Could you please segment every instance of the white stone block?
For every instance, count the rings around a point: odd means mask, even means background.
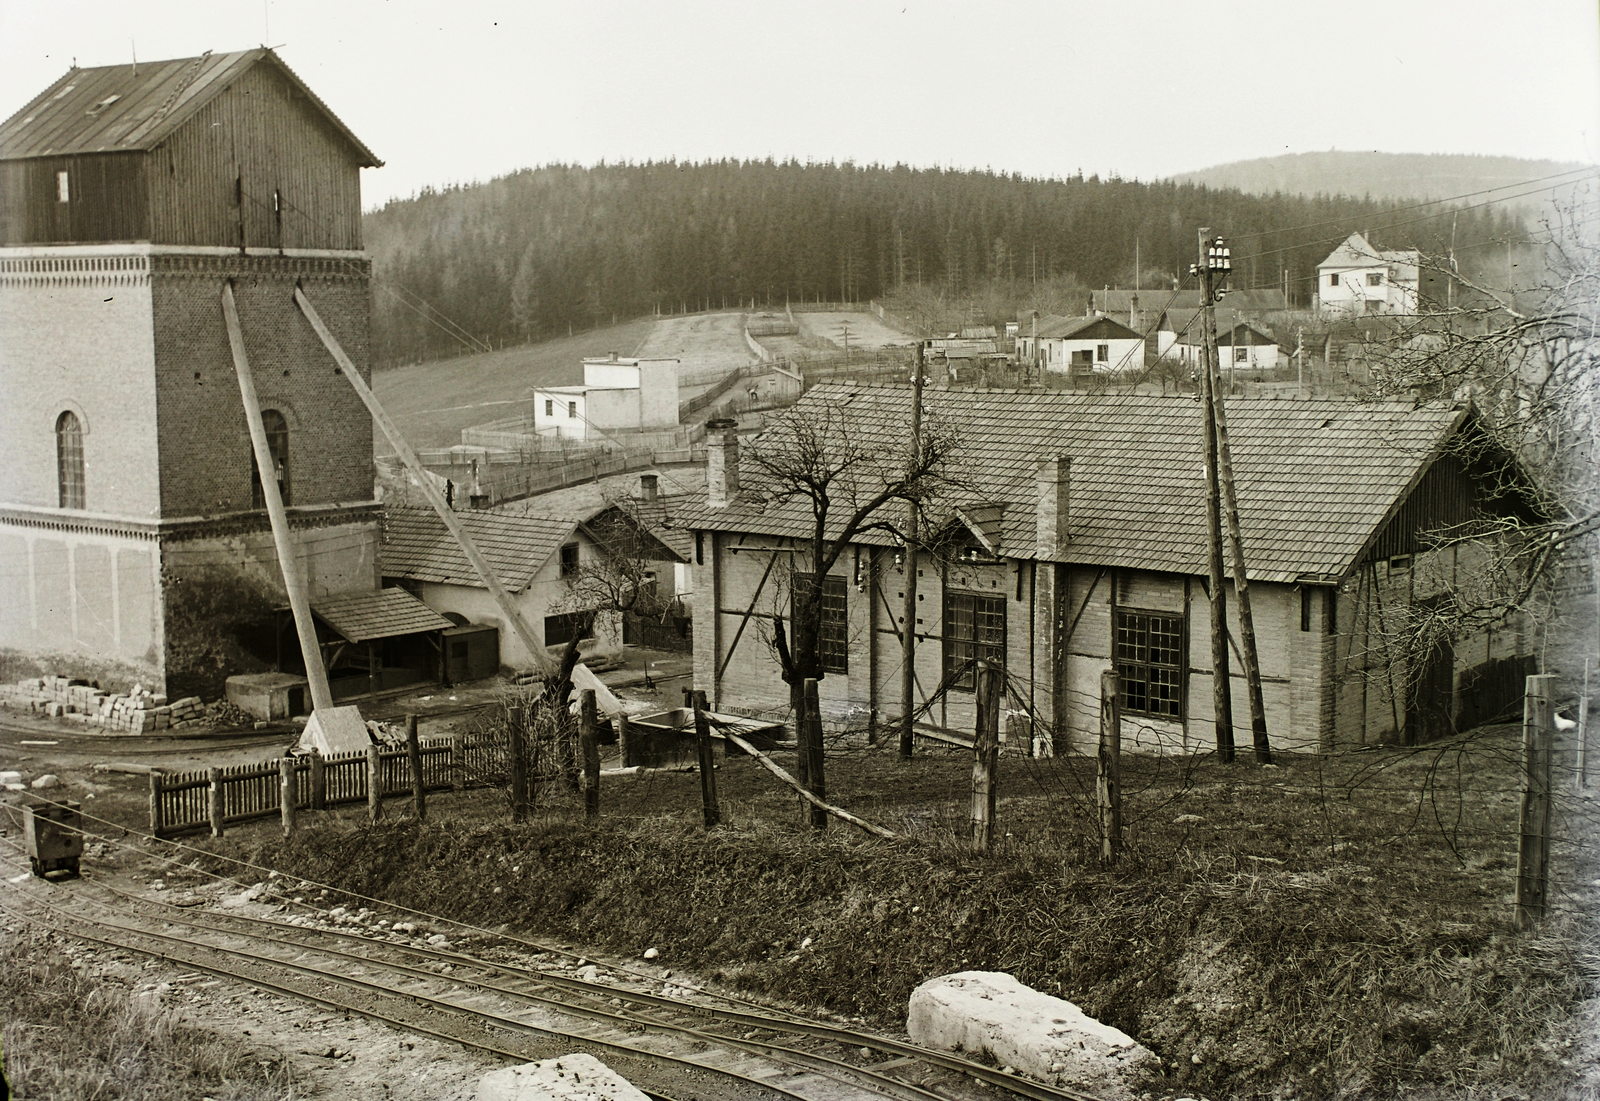
[[[1006,973],[972,971],[936,977],[918,986],[911,995],[907,1028],[913,1042],[931,1049],[990,1055],[997,1063],[1041,1080],[1095,1092],[1109,1101],[1133,1096],[1136,1082],[1146,1063],[1154,1063],[1153,1053],[1119,1030],[1087,1016],[1073,1003],[1033,990]]]
[[[587,1054],[574,1054],[557,1058],[505,1068],[485,1074],[479,1081],[477,1101],[648,1101],[647,1096],[599,1060]]]

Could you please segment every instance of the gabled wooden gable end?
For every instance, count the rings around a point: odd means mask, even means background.
[[[1209,609],[1205,583],[1196,440],[1189,438],[1192,401],[951,391],[932,397],[933,410],[960,414],[964,444],[978,455],[986,501],[947,506],[941,553],[910,556],[888,533],[875,531],[844,550],[830,575],[832,660],[819,692],[829,720],[855,730],[890,726],[900,714],[904,630],[916,632],[915,701],[929,734],[972,735],[974,715],[970,681],[958,673],[975,656],[1004,664],[1008,684],[1002,732],[1012,750],[1032,753],[1093,752],[1099,719],[1101,673],[1114,665],[1123,677],[1124,744],[1132,751],[1202,750],[1214,744]],[[1457,571],[1472,569],[1469,549],[1435,547],[1434,533],[1486,512],[1530,507],[1504,489],[1507,467],[1454,446],[1474,426],[1465,410],[1338,403],[1238,403],[1235,442],[1270,737],[1281,751],[1434,736],[1499,706],[1497,692],[1533,651],[1533,639],[1514,625],[1459,643],[1425,670],[1398,644],[1406,607],[1429,596],[1415,585],[1446,556]],[[748,486],[723,508],[684,506],[679,523],[695,532],[695,682],[718,710],[786,718],[790,698],[772,647],[773,623],[788,617],[790,576],[808,571],[806,517],[774,505]],[[1236,736],[1248,729],[1245,688],[1237,655],[1236,601],[1229,601]],[[903,397],[859,391],[843,396],[865,417],[893,414]],[[1059,487],[1046,484],[1041,448],[1075,458]],[[1050,538],[1051,513],[1037,507],[1047,493],[1059,493],[1061,539]],[[909,570],[918,578],[914,623],[903,619]]]

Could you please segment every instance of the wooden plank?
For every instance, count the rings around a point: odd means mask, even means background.
[[[360,375],[360,371],[322,320],[302,288],[297,286],[294,293],[295,300],[322,342],[370,412],[375,422],[417,480],[423,494],[462,550],[527,649],[536,666],[549,678],[560,671],[530,627],[520,609],[433,483],[411,447]]]
[[[840,808],[824,802],[805,789],[795,778],[764,753],[731,731],[723,730],[724,737],[729,741],[757,760],[770,772],[782,781],[795,789],[801,797],[846,822],[884,839],[897,840],[898,835],[887,829],[868,822]]]

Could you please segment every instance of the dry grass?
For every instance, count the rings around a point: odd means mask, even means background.
[[[239,1042],[174,1023],[170,1016],[142,1014],[131,1001],[129,987],[93,975],[80,950],[49,934],[25,932],[15,936],[0,957],[0,1004],[4,1005],[3,1045],[6,1076],[17,1098],[69,1101],[180,1101],[210,1097],[216,1101],[288,1101],[295,1096],[287,1067],[276,1053],[260,1054]]]
[[[905,765],[886,752],[836,749],[829,763],[829,795],[859,814],[910,834],[905,842],[883,844],[837,824],[821,838],[800,831],[797,800],[746,759],[729,760],[719,771],[725,825],[709,833],[700,826],[698,778],[662,772],[606,783],[602,823],[585,827],[564,788],[551,788],[539,821],[513,828],[493,793],[466,793],[433,801],[426,828],[404,820],[370,829],[350,813],[285,842],[230,835],[229,848],[290,872],[461,920],[563,936],[633,956],[654,945],[673,966],[695,968],[736,988],[896,1026],[912,988],[926,977],[961,969],[1005,970],[1139,1037],[1166,1061],[1165,1087],[1220,1097],[1502,1096],[1563,1097],[1574,1079],[1574,1005],[1600,988],[1596,939],[1580,921],[1581,886],[1595,875],[1558,837],[1556,908],[1537,933],[1519,933],[1509,921],[1516,838],[1515,733],[1495,730],[1449,746],[1282,760],[1280,767],[1128,758],[1127,853],[1113,870],[1100,867],[1090,802],[1093,762],[1002,758],[1001,845],[976,855],[964,841],[970,765],[964,753],[929,753]],[[1566,842],[1581,840],[1582,805],[1560,800]]]

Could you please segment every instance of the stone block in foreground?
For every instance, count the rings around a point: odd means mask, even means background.
[[[907,1027],[912,1042],[931,1049],[990,1055],[998,1063],[1043,1081],[1091,1090],[1109,1099],[1128,1097],[1146,1064],[1154,1064],[1154,1054],[1121,1031],[1087,1016],[1074,1004],[1029,988],[1006,973],[969,971],[936,977],[918,986],[911,995]]]
[[[585,1054],[572,1055],[500,1069],[484,1075],[479,1082],[477,1101],[649,1101],[647,1096],[595,1057]]]

